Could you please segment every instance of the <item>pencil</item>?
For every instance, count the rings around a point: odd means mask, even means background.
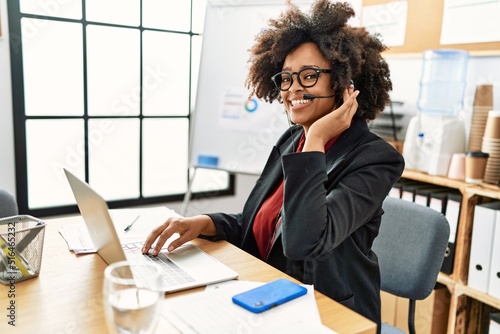
[[[0,247],[7,256],[8,259],[13,259],[16,266],[23,276],[30,276],[30,274],[28,270],[24,264],[23,264],[21,259],[17,256],[15,252],[10,250],[15,249],[15,247],[10,247],[10,248],[2,236],[0,236]],[[7,268],[8,272],[10,268]]]

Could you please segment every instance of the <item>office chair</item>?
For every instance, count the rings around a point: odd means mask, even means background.
[[[383,204],[384,213],[382,219],[379,234],[374,241],[372,249],[377,254],[379,262],[381,279],[381,290],[400,297],[409,299],[408,329],[410,334],[415,334],[415,310],[416,300],[421,300],[430,295],[435,286],[445,254],[450,232],[450,227],[444,215],[430,208],[415,203],[392,197],[387,197]],[[391,333],[404,333],[404,331],[383,322],[381,330],[382,334]]]
[[[2,189],[0,189],[0,218],[8,217],[18,215],[18,208],[17,203],[15,199],[11,194],[6,191]]]

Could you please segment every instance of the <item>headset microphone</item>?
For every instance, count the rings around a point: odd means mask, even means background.
[[[328,96],[317,96],[310,94],[303,94],[303,99],[308,100],[312,100],[316,98],[330,98],[335,97],[335,94]]]

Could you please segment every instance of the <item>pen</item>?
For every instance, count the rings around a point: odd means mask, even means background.
[[[35,238],[41,230],[42,231],[45,224],[39,222],[34,228],[30,229],[30,230],[25,236],[17,245],[17,250],[19,254],[29,245],[31,241],[35,239]]]
[[[9,263],[9,260],[13,260],[16,268],[20,272],[22,276],[28,277],[30,274],[28,270],[24,264],[23,264],[21,259],[16,255],[16,251],[13,251],[9,249],[8,245],[2,236],[0,236],[0,249],[4,252],[7,257]],[[11,266],[7,268],[8,272],[14,268],[15,267]]]
[[[125,232],[129,231],[130,229],[133,225],[140,217],[140,215],[138,215],[131,223],[127,225],[124,229]]]

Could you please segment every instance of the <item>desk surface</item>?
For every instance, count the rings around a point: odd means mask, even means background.
[[[0,284],[0,333],[8,332],[14,328],[8,325],[9,305],[14,302],[15,308],[15,332],[24,333],[42,332],[59,333],[106,333],[102,301],[102,292],[103,274],[106,264],[97,254],[76,255],[69,251],[65,242],[58,232],[61,226],[67,223],[81,220],[80,216],[68,218],[62,218],[47,220],[41,269],[39,277],[17,283],[14,288],[15,297],[12,297],[11,287]],[[239,273],[239,279],[266,282],[281,277],[290,277],[227,242],[213,242],[197,239],[193,241],[201,248]],[[339,333],[376,333],[376,324],[318,292],[314,292],[323,324]],[[197,288],[176,293],[172,295],[189,293],[193,291],[200,291],[204,288]]]

